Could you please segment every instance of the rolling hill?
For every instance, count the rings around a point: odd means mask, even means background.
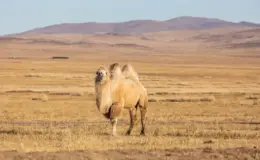
[[[136,33],[157,32],[161,31],[180,30],[196,30],[217,28],[226,27],[260,27],[260,24],[257,24],[243,21],[238,23],[230,22],[218,19],[214,19],[198,17],[182,16],[184,17],[179,17],[171,19],[165,21],[145,20],[133,20],[125,22],[109,23],[88,22],[86,23],[71,23],[57,24],[40,28],[33,29],[19,34],[31,34],[29,33],[38,34],[89,34],[101,32],[112,33]]]

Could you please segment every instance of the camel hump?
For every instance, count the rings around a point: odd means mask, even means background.
[[[122,76],[121,66],[117,63],[114,63],[109,66],[110,77],[112,80],[115,79],[121,78]]]
[[[109,70],[111,71],[115,70],[119,68],[120,70],[120,66],[119,63],[114,63],[109,66]]]
[[[122,68],[122,72],[126,79],[131,79],[135,81],[139,81],[139,77],[133,66],[130,64],[125,64]]]

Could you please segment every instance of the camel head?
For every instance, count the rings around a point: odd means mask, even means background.
[[[97,82],[102,83],[108,81],[110,76],[107,68],[103,67],[100,67],[96,72],[95,82]]]

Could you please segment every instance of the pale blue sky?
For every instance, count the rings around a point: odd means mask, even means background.
[[[194,16],[216,18],[237,22],[242,20],[260,23],[260,0],[0,0],[0,35],[20,32],[39,27],[62,23],[71,23],[95,21],[100,22],[111,22],[124,21],[136,19],[147,19],[164,20],[180,16]]]

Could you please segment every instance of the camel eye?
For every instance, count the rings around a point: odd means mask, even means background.
[[[98,71],[97,70],[96,75],[98,75],[102,74],[102,73]]]

